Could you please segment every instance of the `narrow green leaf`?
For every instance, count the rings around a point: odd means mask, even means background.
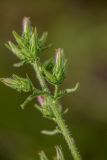
[[[48,159],[45,153],[43,152],[45,151],[41,151],[39,154],[40,158],[40,160],[48,160]]]
[[[79,82],[73,87],[75,88],[67,89],[65,90],[66,94],[68,94],[76,91],[79,87]]]
[[[24,109],[26,105],[34,99],[35,99],[35,96],[33,95],[31,95],[27,97],[24,102],[20,105],[21,109]]]
[[[17,32],[14,31],[12,32],[15,39],[17,43],[21,48],[24,47],[23,39],[22,38]]]
[[[64,96],[74,92],[77,91],[78,87],[79,89],[79,82],[73,87],[75,88],[67,89],[63,90],[65,91],[60,91],[57,96],[56,99],[58,99]]]
[[[42,70],[43,68],[43,72],[45,76],[45,77],[49,83],[54,84],[56,83],[56,78],[49,72],[43,67]]]
[[[25,63],[25,61],[23,61],[13,64],[14,67],[20,67],[24,65]]]
[[[30,42],[30,50],[33,56],[33,57],[37,57],[37,51],[38,53],[37,48],[37,44],[38,46],[37,41],[37,31],[35,29],[34,32],[31,37]]]
[[[8,49],[14,53],[14,55],[16,55],[19,59],[24,60],[24,56],[21,51],[15,44],[10,41],[6,44],[5,45]]]
[[[45,44],[47,39],[48,33],[49,32],[44,32],[40,38],[39,41],[42,48]]]
[[[61,132],[58,128],[54,128],[56,129],[50,131],[46,130],[42,130],[41,133],[46,135],[53,136],[61,133]]]
[[[57,146],[55,147],[56,149],[56,154],[57,152],[56,160],[65,160],[62,150],[61,146]]]

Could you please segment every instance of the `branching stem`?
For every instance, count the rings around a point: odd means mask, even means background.
[[[78,151],[73,138],[69,131],[69,130],[62,117],[62,116],[58,110],[58,108],[57,104],[55,104],[54,98],[53,100],[51,96],[48,96],[48,102],[51,109],[54,115],[55,119],[56,122],[60,130],[66,141],[68,145],[74,160],[81,160],[81,158]],[[40,69],[39,63],[36,61],[33,65],[33,67],[36,73],[38,79],[42,88],[43,89],[47,91],[49,91],[49,90],[46,84],[43,76]],[[55,91],[55,95],[57,94],[58,88],[56,85]]]
[[[77,89],[79,84],[77,83],[75,87],[70,89],[67,89],[63,91],[59,90],[59,86],[63,81],[65,77],[67,60],[65,58],[63,49],[59,48],[56,51],[55,59],[52,58],[47,61],[43,62],[43,64],[40,63],[40,57],[39,57],[42,51],[43,51],[49,47],[49,45],[46,45],[47,33],[48,32],[43,32],[42,36],[38,36],[38,34],[36,28],[37,27],[33,28],[30,21],[28,17],[23,18],[23,31],[21,36],[19,35],[14,31],[13,34],[15,39],[17,43],[17,45],[10,41],[6,44],[6,47],[16,55],[16,57],[20,59],[20,62],[14,66],[19,67],[25,64],[31,64],[34,70],[41,87],[40,91],[37,86],[37,88],[35,88],[32,82],[29,77],[23,78],[14,74],[11,78],[0,78],[0,81],[6,85],[7,86],[18,91],[19,92],[29,93],[30,94],[21,105],[23,109],[28,103],[37,97],[37,98],[39,105],[35,103],[35,107],[43,114],[43,116],[49,119],[54,121],[57,125],[55,130],[51,131],[45,131],[44,133],[52,135],[57,133],[61,133],[65,139],[66,142],[71,152],[72,156],[74,160],[81,160],[81,158],[77,149],[73,138],[69,131],[69,130],[63,118],[63,115],[66,111],[61,110],[61,106],[58,101],[59,98],[73,92]],[[64,160],[64,158],[62,152],[60,148],[57,148],[57,160]],[[40,155],[41,160],[48,160],[43,151]],[[54,93],[50,90],[47,83],[45,82],[47,82],[55,87]]]

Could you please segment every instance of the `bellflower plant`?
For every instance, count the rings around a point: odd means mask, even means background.
[[[30,19],[26,16],[23,20],[23,27],[22,34],[21,36],[14,31],[13,30],[13,35],[15,39],[17,44],[12,43],[14,42],[9,41],[6,45],[7,48],[19,59],[19,63],[13,65],[16,67],[20,67],[26,64],[30,64],[34,70],[37,78],[40,84],[41,88],[36,88],[35,86],[27,75],[26,74],[26,78],[23,78],[13,74],[13,76],[9,78],[1,78],[0,81],[6,85],[7,86],[18,91],[19,92],[24,92],[29,93],[29,95],[21,105],[21,108],[24,109],[27,104],[34,99],[37,98],[38,104],[33,105],[41,112],[41,113],[43,117],[53,121],[56,125],[56,128],[52,131],[42,131],[42,133],[49,135],[53,135],[58,134],[62,135],[64,137],[72,156],[74,160],[81,160],[81,157],[79,153],[74,140],[63,118],[63,114],[65,114],[66,110],[61,109],[61,104],[60,106],[59,99],[62,97],[77,90],[79,84],[77,83],[74,88],[62,90],[60,90],[60,86],[63,82],[66,76],[66,69],[67,61],[64,54],[64,50],[60,48],[56,49],[55,57],[53,57],[43,63],[41,63],[40,56],[44,50],[48,49],[51,46],[46,44],[47,36],[47,32],[44,32],[40,37],[35,26],[35,29],[31,24]],[[54,160],[65,160],[61,147],[57,146],[56,149],[56,157],[54,157]],[[39,152],[40,160],[48,160],[47,156],[45,155],[44,151]],[[48,87],[48,83],[53,86],[54,86],[55,89],[53,93]]]

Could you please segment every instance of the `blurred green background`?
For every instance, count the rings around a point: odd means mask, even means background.
[[[25,76],[26,71],[38,87],[38,83],[35,79],[34,73],[30,67],[26,66],[19,69],[11,67],[13,63],[18,61],[14,55],[12,54],[5,48],[4,43],[9,40],[14,40],[10,31],[15,30],[19,33],[21,33],[21,23],[24,16],[31,16],[32,24],[37,26],[39,32],[48,31],[49,33],[48,41],[53,43],[53,47],[42,57],[45,59],[50,56],[54,55],[55,48],[60,47],[64,48],[66,56],[69,60],[67,78],[64,82],[62,88],[68,88],[74,86],[76,82],[80,81],[80,89],[75,93],[64,98],[62,101],[63,107],[69,107],[69,111],[65,118],[71,130],[81,154],[84,160],[107,160],[107,2],[103,0],[54,0],[4,0],[0,0],[0,77],[7,77],[14,73]],[[48,156],[55,155],[54,145],[61,144],[62,146],[67,160],[71,160],[71,157],[63,138],[59,136],[50,137],[40,134],[41,129],[53,129],[54,125],[53,123],[43,119],[39,112],[34,109],[33,105],[34,103],[28,105],[24,111],[19,106],[23,101],[26,95],[19,94],[12,90],[0,84],[0,160],[31,160],[38,159],[38,153],[41,149],[45,150]]]

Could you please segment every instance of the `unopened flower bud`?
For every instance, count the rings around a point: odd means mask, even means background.
[[[64,53],[63,49],[59,48],[56,50],[55,64],[55,69],[54,67],[55,71],[55,72],[59,72],[60,69],[64,67],[65,63],[65,60]]]
[[[28,78],[23,78],[18,76],[14,74],[13,74],[12,78],[0,78],[0,81],[6,85],[7,86],[20,92],[29,92],[33,90],[33,86],[29,78],[27,77]]]
[[[38,96],[37,99],[39,104],[42,106],[45,104],[45,98],[42,96]]]
[[[59,83],[63,83],[62,82],[65,77],[66,62],[67,62],[64,56],[64,52],[63,49],[59,48],[58,50],[57,48],[55,60],[55,65],[53,69],[53,75],[56,77],[57,81],[56,79],[57,82],[55,83],[61,84]]]
[[[29,17],[24,17],[23,20],[22,25],[23,29],[23,33],[26,33],[29,27],[30,29],[31,25],[31,22]]]
[[[60,49],[59,47],[56,51],[55,63],[56,62],[57,64],[60,60],[61,55],[62,51],[61,47]]]

